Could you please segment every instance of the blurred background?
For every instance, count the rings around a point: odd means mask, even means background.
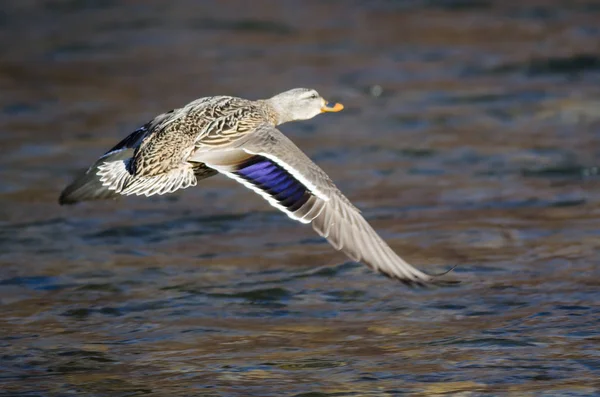
[[[423,0],[321,1],[3,0],[0,21],[0,396],[110,395],[289,396],[496,395],[597,395],[600,384],[599,324],[600,180],[597,174],[600,151],[600,2],[588,0]],[[448,278],[462,281],[459,286],[413,291],[344,258],[307,227],[291,222],[254,194],[226,178],[216,177],[169,197],[129,198],[60,208],[56,199],[64,186],[111,146],[156,115],[204,96],[225,94],[258,99],[295,87],[314,87],[326,98],[344,103],[347,110],[281,128],[324,169],[396,251],[419,268],[433,272],[460,265]]]

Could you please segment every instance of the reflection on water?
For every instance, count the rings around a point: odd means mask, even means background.
[[[0,395],[200,395],[315,396],[470,395],[597,395],[600,384],[598,281],[599,234],[600,58],[598,51],[600,8],[594,1],[372,1],[368,2],[272,1],[160,1],[6,0],[0,17],[0,146],[0,329]],[[345,259],[307,229],[270,209],[259,197],[220,177],[169,197],[134,198],[62,208],[55,203],[60,190],[79,170],[129,132],[158,113],[210,94],[231,94],[253,98],[265,97],[295,86],[308,86],[347,105],[345,112],[282,128],[330,174],[398,253],[422,268],[434,272],[459,263],[451,277],[462,284],[428,290],[410,290]]]

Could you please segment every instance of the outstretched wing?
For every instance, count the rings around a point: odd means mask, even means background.
[[[342,251],[355,261],[363,262],[373,269],[393,278],[398,279],[408,284],[424,284],[432,281],[433,277],[420,271],[403,260],[385,243],[351,203],[338,189],[324,171],[315,164],[290,140],[274,127],[263,123],[252,133],[236,142],[225,150],[223,148],[196,152],[193,157],[256,192],[268,201],[271,205],[287,214],[291,218],[303,223],[311,223],[315,231],[327,239],[334,248]]]

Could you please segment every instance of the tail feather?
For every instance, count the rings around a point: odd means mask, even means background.
[[[59,198],[60,205],[73,204],[83,201],[99,200],[114,198],[125,195],[141,195],[150,196],[156,194],[161,195],[196,185],[198,181],[216,175],[218,172],[201,163],[185,164],[162,174],[151,176],[142,176],[133,174],[130,167],[132,158],[133,150],[127,149],[122,149],[107,153],[103,156],[93,165],[64,189]]]
[[[123,160],[117,160],[111,159],[102,163],[98,167],[97,175],[101,183],[109,189],[118,193],[122,193],[132,180],[133,176],[130,170],[131,158]]]
[[[101,158],[84,173],[77,178],[63,190],[59,198],[59,204],[63,205],[72,204],[83,201],[100,200],[114,198],[120,195],[112,185],[104,186],[104,183],[99,174],[105,168],[107,163],[122,164],[128,163],[132,154],[132,150],[122,150],[110,153]],[[120,174],[125,179],[126,175]]]

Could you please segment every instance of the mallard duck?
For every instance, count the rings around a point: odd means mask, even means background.
[[[433,277],[413,267],[398,256],[378,235],[346,197],[339,190],[324,171],[314,163],[289,139],[276,128],[286,122],[310,119],[323,112],[338,112],[344,108],[342,104],[326,102],[314,89],[297,88],[281,93],[269,99],[253,101],[229,96],[217,96],[198,99],[183,107],[160,115],[135,131],[103,155],[82,175],[65,188],[59,199],[60,204],[70,204],[82,201],[112,198],[121,195],[161,195],[196,185],[198,181],[219,174],[225,175],[260,195],[274,207],[300,223],[309,224],[336,249],[342,251],[354,261],[361,262],[389,277],[397,279],[409,285],[423,285],[432,281]]]

